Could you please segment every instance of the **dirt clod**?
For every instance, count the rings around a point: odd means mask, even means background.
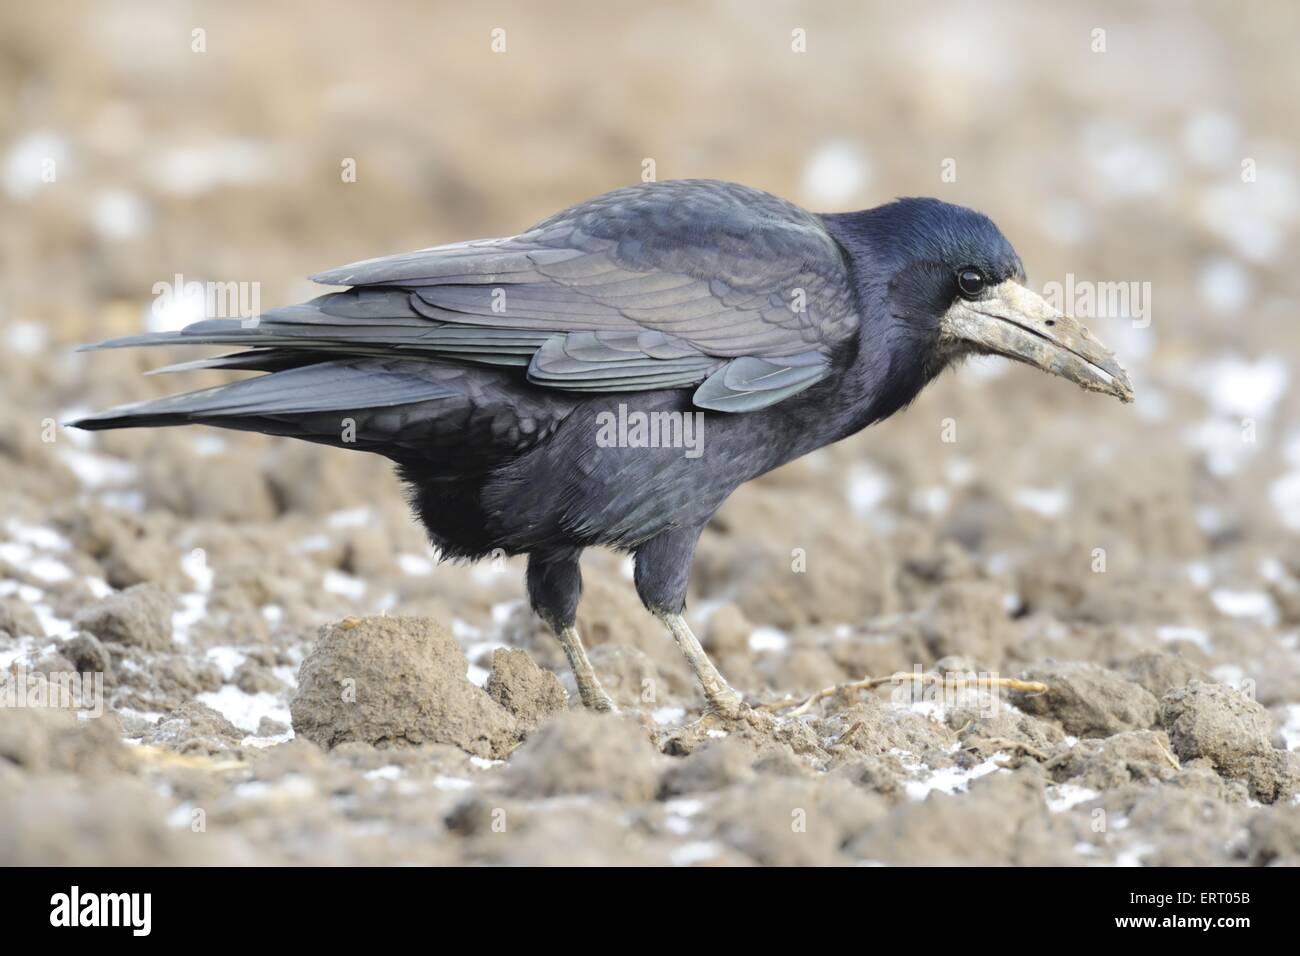
[[[152,651],[167,650],[172,644],[172,615],[174,603],[170,595],[154,584],[142,583],[110,595],[77,616],[73,624],[104,642],[121,644]]]
[[[522,729],[531,731],[552,715],[565,709],[568,701],[567,694],[559,680],[553,672],[542,670],[524,650],[499,648],[493,651],[491,672],[486,685],[488,695],[517,719]]]
[[[1018,698],[1017,704],[1028,713],[1058,720],[1066,732],[1081,737],[1099,737],[1130,730],[1147,729],[1156,725],[1160,712],[1159,703],[1149,691],[1114,672],[1092,663],[1061,663],[1030,667],[1023,676],[1027,679],[1046,683],[1050,690],[1044,695]]]
[[[1163,699],[1162,719],[1175,753],[1185,761],[1205,757],[1224,777],[1245,779],[1259,798],[1271,803],[1286,785],[1290,762],[1272,748],[1273,720],[1266,708],[1233,688],[1194,680],[1185,686],[1168,692]]]
[[[514,717],[465,677],[468,662],[449,632],[431,618],[371,617],[322,628],[315,645],[304,660],[298,676],[299,688],[291,704],[294,731],[328,749],[347,741],[361,741],[381,747],[431,742],[452,744],[481,757],[501,757],[519,741],[520,729]]]
[[[512,758],[506,777],[506,789],[514,795],[538,798],[570,794],[598,793],[624,800],[648,800],[655,795],[659,774],[659,758],[645,733],[637,723],[617,716],[572,710],[554,717],[536,731]]]

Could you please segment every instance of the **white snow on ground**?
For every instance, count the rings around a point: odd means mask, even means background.
[[[651,715],[656,725],[663,726],[670,726],[678,724],[684,719],[686,712],[684,708],[675,706],[666,706],[655,709]]]
[[[849,472],[848,487],[848,501],[853,512],[860,517],[870,516],[886,499],[889,493],[890,485],[889,479],[880,470],[869,464],[860,462],[853,465]]]
[[[1155,849],[1151,844],[1139,843],[1118,853],[1115,862],[1116,867],[1136,867],[1143,866],[1142,856],[1151,852]]]
[[[340,595],[353,602],[360,601],[365,595],[367,588],[366,582],[362,579],[331,568],[325,572],[322,582],[324,590]]]
[[[1013,496],[1016,504],[1045,518],[1053,518],[1062,515],[1070,503],[1070,495],[1067,490],[1058,488],[1037,488],[1025,487],[1017,490]]]
[[[268,692],[248,693],[232,685],[226,684],[217,691],[200,693],[195,699],[220,713],[236,727],[249,733],[255,733],[262,718],[267,717],[289,726],[291,721],[288,705],[277,696]]]
[[[789,646],[789,639],[787,635],[778,629],[770,627],[761,627],[756,629],[749,635],[748,642],[749,649],[756,652],[766,651],[779,652],[783,651]]]
[[[715,841],[694,841],[683,844],[672,850],[670,856],[671,861],[674,866],[689,866],[716,858],[723,853],[723,846]]]
[[[206,652],[206,657],[218,666],[222,673],[224,679],[228,681],[232,679],[236,670],[246,659],[246,654],[237,648],[225,646],[211,647]]]
[[[128,483],[136,477],[136,469],[134,465],[123,460],[81,449],[64,447],[59,450],[59,457],[85,487],[92,490],[106,486]]]
[[[71,544],[63,534],[51,528],[29,524],[10,517],[6,522],[5,527],[9,538],[45,551],[68,551]]]
[[[1189,562],[1185,569],[1189,579],[1194,586],[1202,590],[1208,589],[1213,582],[1213,571],[1205,562]]]
[[[1212,590],[1210,597],[1217,610],[1226,616],[1244,618],[1257,618],[1269,624],[1276,623],[1278,615],[1277,607],[1271,595],[1263,591],[1239,591],[1223,588]]]
[[[1230,355],[1206,364],[1198,369],[1196,376],[1211,407],[1217,414],[1233,419],[1266,417],[1272,414],[1277,404],[1286,393],[1289,380],[1288,364],[1278,356],[1266,356],[1254,362]]]
[[[1285,526],[1291,531],[1300,531],[1300,429],[1291,433],[1287,441],[1284,454],[1293,469],[1275,480],[1269,488],[1269,498]]]
[[[72,636],[74,629],[71,622],[55,615],[50,607],[43,603],[36,603],[31,605],[32,610],[40,621],[47,637],[56,638],[62,638]]]
[[[236,797],[252,800],[280,801],[305,799],[316,794],[316,784],[312,779],[301,774],[290,773],[273,782],[259,781],[246,781],[235,786],[233,792]]]
[[[333,512],[328,518],[328,523],[331,528],[342,529],[364,526],[371,521],[372,515],[371,510],[365,506]]]
[[[1289,704],[1284,707],[1286,716],[1280,727],[1280,732],[1285,742],[1287,750],[1300,750],[1300,704]]]
[[[410,576],[424,576],[432,573],[435,567],[434,563],[429,557],[411,553],[400,553],[397,559],[398,564],[403,573]]]
[[[1099,792],[1073,783],[1064,783],[1047,788],[1047,801],[1049,810],[1054,813],[1062,812],[1082,803],[1092,800],[1100,796]]]
[[[1156,628],[1156,635],[1161,641],[1169,642],[1186,641],[1196,645],[1208,654],[1213,654],[1213,647],[1209,636],[1204,630],[1194,627],[1174,625],[1164,625]]]
[[[207,611],[208,595],[211,589],[214,573],[206,562],[206,553],[201,549],[195,548],[185,554],[181,561],[181,568],[194,583],[196,590],[180,595],[178,608],[172,613],[173,642],[184,644],[189,642],[191,628],[204,617]]]
[[[920,779],[906,781],[905,791],[910,798],[920,800],[935,792],[950,794],[966,791],[971,781],[1003,769],[996,761],[1009,759],[1005,752],[998,751],[984,761],[968,769],[952,767],[929,771],[929,775]],[[930,770],[914,760],[914,755],[901,751],[891,750],[901,757],[909,770]],[[908,767],[908,758],[912,758],[912,764]]]

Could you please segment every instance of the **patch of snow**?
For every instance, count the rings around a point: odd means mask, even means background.
[[[192,549],[181,559],[181,568],[195,583],[198,590],[205,593],[211,589],[214,574],[206,561],[206,552],[201,549]]]
[[[1115,862],[1116,867],[1138,867],[1144,865],[1141,858],[1155,849],[1150,843],[1140,843],[1118,853]]]
[[[789,638],[781,630],[771,627],[761,627],[756,629],[749,635],[748,642],[749,649],[756,652],[767,651],[779,652],[785,650],[789,644]]]
[[[370,522],[372,515],[371,509],[365,505],[355,508],[337,511],[329,515],[328,523],[331,528],[340,529],[351,528],[363,526]]]
[[[1280,400],[1287,392],[1290,376],[1287,362],[1276,356],[1265,356],[1256,361],[1250,361],[1234,355],[1220,358],[1201,367],[1197,377],[1203,383],[1207,401],[1217,414],[1230,418],[1265,418],[1271,416]]]
[[[295,737],[294,732],[291,730],[284,733],[263,737],[252,735],[244,737],[241,741],[241,746],[263,749],[290,741]]]
[[[1210,597],[1216,608],[1225,616],[1243,618],[1255,618],[1270,622],[1275,622],[1278,614],[1276,605],[1271,595],[1262,591],[1239,591],[1221,588],[1211,591]]]
[[[136,468],[130,463],[123,460],[100,454],[79,449],[64,447],[59,450],[59,458],[73,473],[84,487],[94,490],[108,485],[128,483],[136,477]]]
[[[235,671],[247,659],[247,655],[242,651],[236,648],[227,646],[210,647],[206,652],[206,657],[218,667],[226,681],[233,679]]]
[[[42,526],[32,525],[11,518],[6,523],[6,531],[12,539],[46,551],[66,551],[70,549],[71,545],[68,539],[62,534],[54,529]]]
[[[49,340],[48,330],[43,324],[32,321],[16,321],[5,324],[4,344],[11,353],[26,355],[36,355],[45,349]]]
[[[1048,788],[1047,797],[1048,809],[1053,813],[1059,813],[1067,810],[1077,805],[1094,799],[1100,796],[1099,792],[1073,783],[1062,783]]]
[[[1290,704],[1285,706],[1286,717],[1280,728],[1280,732],[1285,742],[1287,750],[1300,750],[1300,704]]]
[[[1070,504],[1070,494],[1065,489],[1024,487],[1017,490],[1014,495],[1014,500],[1019,506],[1046,518],[1054,518],[1060,516]]]
[[[675,848],[671,851],[670,856],[671,863],[675,866],[689,866],[716,858],[722,854],[723,848],[721,844],[715,841],[692,841]]]
[[[293,547],[299,553],[317,553],[328,549],[332,544],[331,540],[326,534],[318,533],[301,538]]]
[[[860,517],[868,516],[887,499],[890,488],[889,479],[884,473],[868,463],[858,462],[851,466],[848,478],[848,499],[851,510]]]
[[[942,514],[948,509],[951,495],[947,489],[939,485],[915,490],[909,497],[909,505],[912,511],[919,514],[938,515]]]
[[[491,607],[491,616],[494,623],[500,625],[505,624],[509,619],[516,608],[522,605],[522,601],[508,601],[495,604]]]
[[[215,435],[201,434],[193,437],[192,446],[197,456],[202,457],[210,457],[220,454],[226,450],[227,446],[225,439]]]
[[[342,596],[353,602],[362,600],[368,588],[366,582],[359,578],[334,569],[328,569],[323,576],[322,586],[325,590]]]
[[[287,704],[277,696],[267,692],[248,693],[228,683],[217,691],[200,693],[195,699],[219,712],[233,725],[250,733],[254,733],[263,717],[267,717],[286,725],[291,725],[292,721]]]
[[[1190,562],[1185,569],[1189,579],[1195,587],[1203,590],[1209,588],[1213,581],[1213,572],[1209,565],[1203,562]]]
[[[43,603],[33,603],[30,608],[40,621],[47,637],[52,638],[59,638],[70,636],[74,630],[70,621],[58,617],[49,606]]]
[[[16,140],[5,156],[3,172],[3,182],[5,190],[10,197],[16,199],[26,199],[44,186],[58,182],[58,176],[66,175],[64,167],[68,162],[70,154],[68,142],[61,134],[48,130],[38,130],[29,133]],[[51,171],[55,178],[51,183],[45,176],[47,169]]]
[[[694,798],[676,798],[665,802],[664,807],[669,814],[688,817],[698,814],[705,806],[704,801]]]
[[[405,552],[398,555],[397,562],[402,572],[410,576],[423,576],[431,574],[435,570],[435,565],[427,556]]]
[[[68,580],[73,577],[73,573],[67,565],[51,557],[45,556],[33,558],[27,565],[28,572],[39,579],[48,583],[55,583]]]
[[[100,237],[109,240],[128,240],[142,235],[149,226],[150,210],[148,205],[138,194],[122,189],[108,189],[99,192],[93,198],[90,210],[90,218],[93,227]]]
[[[1269,499],[1281,518],[1282,522],[1289,530],[1300,532],[1300,469],[1288,472],[1273,482],[1269,488]]]
[[[656,725],[663,726],[671,726],[679,724],[684,718],[686,713],[685,709],[681,707],[671,706],[666,706],[655,709],[651,715]]]
[[[102,578],[94,576],[86,576],[84,581],[88,589],[95,598],[100,599],[104,598],[112,594],[114,589]]]
[[[1176,625],[1163,625],[1156,628],[1156,635],[1161,641],[1168,642],[1186,641],[1196,645],[1208,654],[1213,654],[1212,644],[1208,634],[1203,630],[1195,627]]]
[[[953,767],[931,771],[929,776],[920,780],[906,781],[905,791],[911,799],[923,799],[934,791],[950,794],[965,791],[971,781],[1003,769],[996,764],[998,759],[1007,760],[1008,754],[998,751],[983,762],[968,769]]]

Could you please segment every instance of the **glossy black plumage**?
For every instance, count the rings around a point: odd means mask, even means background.
[[[710,181],[678,181],[621,189],[551,217],[517,237],[447,246],[358,263],[315,278],[352,289],[265,314],[252,329],[235,320],[207,320],[178,333],[138,336],[104,346],[190,343],[235,346],[249,351],[185,366],[258,370],[270,373],[234,385],[106,412],[75,423],[88,429],[200,423],[290,436],[385,454],[396,462],[430,538],[447,556],[479,557],[497,549],[530,555],[529,588],[534,605],[551,623],[570,624],[580,586],[576,558],[585,546],[606,545],[636,552],[637,591],[652,610],[680,611],[694,544],[708,519],[739,484],[887,416],[906,404],[957,354],[939,347],[938,317],[953,295],[954,268],[974,264],[994,279],[1023,276],[1018,257],[990,221],[977,213],[931,200],[906,200],[861,213],[819,217],[757,189]],[[608,447],[597,441],[602,413],[616,413],[621,403],[630,412],[703,413],[701,456],[687,457],[682,448]],[[350,441],[342,421],[355,423]]]

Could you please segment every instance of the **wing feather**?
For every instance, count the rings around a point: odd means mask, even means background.
[[[306,349],[316,353],[424,355],[492,365],[521,366],[534,385],[580,392],[692,387],[697,406],[727,411],[748,411],[778,402],[826,377],[835,348],[854,335],[857,309],[841,251],[816,217],[777,197],[739,185],[707,181],[674,181],[621,189],[564,211],[517,236],[457,243],[354,263],[313,277],[317,282],[353,288],[264,314],[255,325],[231,320],[203,321],[178,332],[137,336],[103,343],[103,347],[164,344],[236,345],[263,351],[255,362],[285,362],[278,350]],[[239,367],[237,355],[204,367]]]

